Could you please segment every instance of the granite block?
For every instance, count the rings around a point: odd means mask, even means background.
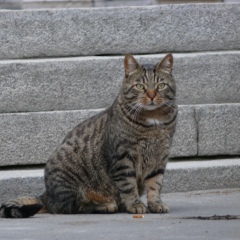
[[[19,112],[58,111],[69,110],[92,109],[105,108],[111,105],[119,91],[124,74],[123,63],[123,56],[116,57],[86,57],[34,60],[16,60],[0,61],[0,86],[1,90],[0,99],[0,113]],[[240,83],[239,79],[240,73],[240,51],[233,52],[226,51],[224,52],[180,54],[174,54],[174,69],[173,73],[177,83],[177,100],[178,104],[190,105],[195,104],[230,103],[236,103],[240,102]],[[156,64],[161,61],[164,55],[155,54],[157,55],[142,55],[136,56],[140,63],[149,63]]]
[[[229,104],[207,105],[209,106],[201,105],[195,106],[196,115],[196,119],[198,127],[198,156],[221,155],[240,155],[240,146],[239,142],[240,136],[240,103],[237,104]]]
[[[99,112],[99,110],[83,110],[81,111],[59,112],[24,113],[10,114],[0,114],[0,149],[1,155],[0,162],[0,166],[21,165],[44,164],[48,159],[50,155],[63,140],[66,135],[72,128],[85,119]]]
[[[33,58],[73,56],[100,55],[105,55],[129,53],[139,54],[169,52],[185,52],[227,50],[240,50],[240,30],[239,25],[240,17],[240,4],[220,4],[193,4],[132,7],[106,8],[66,9],[34,10],[11,11],[1,10],[0,17],[0,59]]]

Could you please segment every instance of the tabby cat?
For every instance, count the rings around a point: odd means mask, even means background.
[[[132,55],[126,54],[124,61],[125,75],[120,92],[111,107],[79,124],[67,135],[62,143],[50,157],[45,168],[45,180],[46,190],[44,194],[39,197],[19,197],[2,204],[0,211],[0,216],[7,218],[22,218],[29,217],[37,213],[44,212],[59,214],[94,213],[112,213],[117,212],[140,213],[165,213],[169,211],[168,206],[163,203],[160,195],[162,187],[164,173],[175,129],[177,114],[177,106],[175,102],[176,84],[172,75],[173,59],[171,54],[166,55],[162,61],[155,66],[151,65],[140,65]],[[147,193],[147,207],[139,198],[145,189]]]

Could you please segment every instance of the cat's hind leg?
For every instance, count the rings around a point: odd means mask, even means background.
[[[92,191],[88,191],[85,196],[87,198],[88,202],[88,203],[82,203],[79,209],[80,212],[91,213],[113,213],[118,212],[118,205],[114,198],[112,197],[105,196],[105,194],[102,194],[98,192],[94,191],[90,190]]]
[[[96,206],[94,212],[99,213],[113,213],[118,212],[118,207],[116,203],[105,203],[97,205]]]

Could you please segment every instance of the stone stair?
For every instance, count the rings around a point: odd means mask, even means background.
[[[131,6],[145,6],[149,5],[168,4],[192,3],[197,3],[202,2],[206,3],[229,2],[235,2],[239,0],[199,0],[144,0],[0,0],[0,9],[13,9],[17,10],[22,9],[35,9],[58,8],[74,8],[97,7],[108,7]]]
[[[177,81],[179,112],[178,124],[171,155],[172,159],[166,175],[165,192],[234,187],[240,187],[240,78],[240,4],[184,4],[140,7],[66,9],[7,11],[0,11],[0,136],[0,201],[21,194],[37,193],[44,188],[42,179],[43,173],[42,169],[50,154],[58,145],[69,130],[81,121],[109,106],[118,93],[123,76],[123,54],[130,52],[141,62],[157,63],[168,51],[174,54],[174,75]]]
[[[1,34],[0,55],[0,59],[48,58],[78,56],[115,55],[119,55],[127,53],[142,54],[152,54],[170,52],[176,53],[233,50],[239,50],[239,40],[240,36],[239,19],[239,4],[188,4],[139,7],[99,8],[73,9],[33,10],[14,11],[2,10],[0,17]]]

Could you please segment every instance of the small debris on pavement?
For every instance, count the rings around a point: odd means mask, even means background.
[[[133,215],[133,218],[144,218],[144,215],[139,214],[137,215]]]

